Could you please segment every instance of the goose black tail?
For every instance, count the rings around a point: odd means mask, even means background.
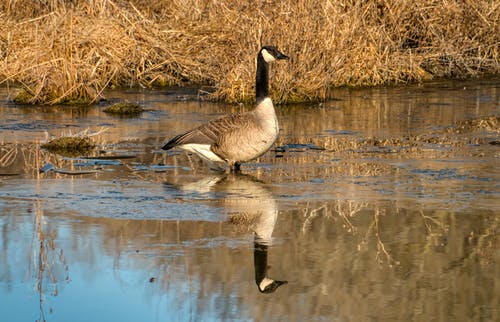
[[[168,141],[168,142],[163,145],[162,149],[164,150],[168,150],[173,148],[179,145],[179,140],[182,136],[183,135],[178,135],[176,136]]]

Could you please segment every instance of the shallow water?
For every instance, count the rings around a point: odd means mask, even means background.
[[[499,319],[499,244],[500,184],[499,149],[500,81],[494,79],[458,82],[441,82],[400,87],[334,91],[334,99],[318,105],[278,107],[281,132],[274,149],[256,161],[243,166],[242,176],[210,172],[197,158],[178,151],[161,152],[161,141],[216,116],[245,108],[190,100],[190,93],[133,90],[106,93],[111,100],[128,100],[142,104],[147,110],[138,118],[117,118],[102,113],[103,105],[85,109],[16,107],[7,102],[7,89],[0,89],[0,258],[0,312],[4,321],[178,321],[254,320],[259,321],[494,321]],[[92,159],[52,154],[38,147],[47,137],[83,131],[102,132],[92,138],[99,146]],[[258,291],[267,285],[269,294]]]

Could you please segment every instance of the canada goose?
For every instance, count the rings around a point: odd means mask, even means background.
[[[250,112],[232,114],[213,120],[185,133],[176,136],[165,143],[162,149],[167,150],[177,147],[195,153],[210,164],[225,162],[229,164],[231,171],[238,171],[241,164],[257,158],[269,150],[276,140],[279,132],[278,121],[272,101],[269,95],[269,68],[268,64],[275,61],[289,58],[273,46],[263,46],[257,56],[256,83],[256,108]]]

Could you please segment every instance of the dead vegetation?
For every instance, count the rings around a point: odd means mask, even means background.
[[[453,127],[448,128],[448,133],[462,134],[478,132],[482,131],[486,132],[490,132],[500,134],[500,125],[499,127],[500,120],[500,116],[493,116],[495,115],[484,118],[479,118],[466,120],[461,122],[457,122]]]
[[[0,83],[22,85],[25,102],[51,104],[67,102],[91,103],[99,99],[106,88],[118,86],[155,86],[201,84],[212,86],[209,98],[234,102],[253,100],[255,56],[261,41],[265,44],[276,44],[293,58],[287,65],[281,64],[273,69],[272,92],[278,102],[304,101],[324,99],[332,86],[359,86],[423,80],[438,77],[463,77],[500,72],[500,4],[489,0],[467,1],[452,0],[446,1],[423,0],[415,2],[403,0],[389,1],[320,1],[308,0],[272,2],[191,0],[187,1],[122,1],[118,0],[68,1],[51,0],[42,2],[16,0],[0,2]]]
[[[76,133],[73,133],[70,131],[57,137],[47,138],[47,142],[40,145],[40,147],[54,153],[66,156],[76,156],[84,154],[89,154],[96,146],[96,141],[90,138],[98,136],[107,130],[107,128],[101,128],[100,130],[93,132],[88,128],[84,130]]]
[[[104,109],[103,112],[110,114],[116,115],[127,116],[134,116],[138,115],[143,112],[144,109],[140,106],[136,104],[132,103],[123,102],[121,103],[116,103]]]
[[[87,153],[92,150],[95,146],[92,142],[89,137],[60,137],[51,140],[48,142],[41,145],[41,147],[48,150],[48,151],[64,155],[77,155]]]

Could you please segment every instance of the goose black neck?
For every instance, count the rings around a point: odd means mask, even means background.
[[[255,281],[258,286],[260,283],[266,276],[268,268],[267,261],[268,263],[268,246],[261,244],[257,242],[254,242],[254,259]]]
[[[269,96],[269,88],[268,79],[269,77],[268,72],[268,68],[269,70],[268,64],[264,59],[260,53],[259,54],[257,60],[256,84],[256,100],[258,101],[264,98]]]

